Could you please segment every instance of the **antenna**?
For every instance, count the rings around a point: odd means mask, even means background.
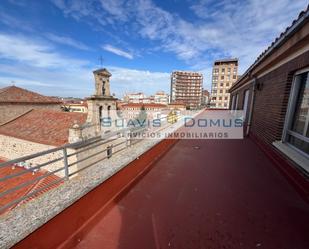
[[[102,56],[101,55],[98,59],[100,63],[101,68],[103,66],[103,62],[104,60]]]

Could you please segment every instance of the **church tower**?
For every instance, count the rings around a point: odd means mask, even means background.
[[[102,117],[106,118],[107,117],[111,117],[112,111],[116,112],[116,101],[117,99],[112,96],[110,90],[110,80],[111,74],[107,69],[104,68],[93,71],[95,82],[95,94],[88,98],[87,99],[88,109],[88,113],[87,122],[96,127],[96,133],[102,132],[106,132],[112,129],[107,128],[103,128],[101,124],[102,120],[101,121]]]
[[[111,76],[111,73],[104,68],[102,69],[100,69],[93,72],[94,73],[95,83],[95,96],[111,97],[110,90],[110,82],[109,80]]]

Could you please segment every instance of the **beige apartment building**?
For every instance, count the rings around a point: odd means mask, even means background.
[[[202,97],[203,75],[199,73],[195,72],[181,71],[174,71],[171,75],[171,103],[178,102],[185,104],[187,108],[193,109],[201,106]]]
[[[221,60],[214,61],[212,76],[212,83],[211,98],[210,107],[215,108],[221,108],[228,109],[230,100],[230,95],[228,91],[233,84],[237,81],[238,75],[238,59],[225,59]]]

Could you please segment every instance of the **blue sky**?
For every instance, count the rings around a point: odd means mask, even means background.
[[[16,85],[49,95],[66,96],[88,96],[93,93],[94,85],[92,71],[100,66],[99,57],[104,57],[103,66],[109,69],[113,75],[111,81],[112,90],[119,98],[126,92],[143,91],[149,95],[158,90],[169,91],[171,70],[192,70],[204,73],[204,87],[210,90],[211,68],[214,60],[222,58],[238,57],[240,61],[240,74],[244,72],[261,52],[296,18],[300,11],[306,8],[308,0],[250,0],[246,1],[232,0],[126,0],[1,0],[0,7],[0,87],[10,85],[13,80]]]

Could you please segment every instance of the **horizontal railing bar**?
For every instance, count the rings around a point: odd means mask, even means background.
[[[48,173],[36,178],[30,181],[28,181],[20,185],[16,186],[13,188],[12,188],[0,193],[0,197],[2,197],[8,195],[10,193],[15,192],[15,191],[27,186],[33,183],[37,182],[42,179],[47,177],[48,176],[58,172],[65,169],[63,168],[65,167],[61,168],[51,172],[48,172]]]
[[[77,142],[78,143],[69,144],[67,148],[70,149],[74,149],[82,147],[91,145],[92,144],[96,143],[101,140],[102,140],[102,137],[101,136],[97,136],[97,137]]]
[[[128,141],[124,141],[117,144],[111,146],[114,147],[114,148],[118,146],[127,142]]]
[[[82,162],[91,158],[102,153],[106,152],[107,150],[108,149],[104,149],[104,150],[97,152],[93,154],[91,154],[91,155],[81,159],[70,164],[68,164],[68,167],[70,167],[78,163]]]
[[[69,174],[69,177],[74,175],[78,173],[79,172],[80,172],[96,164],[100,161],[103,161],[109,157],[106,156],[102,158],[84,167]]]
[[[124,133],[126,131],[130,129],[126,128],[125,128],[118,131],[115,132],[117,133],[106,134],[102,136],[99,136],[82,141],[74,142],[76,143],[66,144],[64,145],[59,147],[50,149],[25,156],[14,159],[4,162],[0,163],[0,168],[6,167],[16,163],[32,159],[36,157],[42,156],[48,154],[61,150],[65,148],[73,148],[79,146],[84,146],[89,143],[93,142],[93,140],[103,139],[107,139],[120,133]]]
[[[116,154],[123,150],[127,149],[127,147],[123,147],[125,148],[122,148],[114,152],[113,153],[112,155]]]
[[[13,201],[1,207],[0,208],[0,212],[1,212],[17,203],[21,202],[22,201],[31,197],[39,192],[43,191],[43,190],[64,180],[65,179],[62,178],[58,179],[54,181],[53,182],[48,184],[41,188],[32,192],[29,193],[31,194],[28,194]]]
[[[101,146],[102,145],[116,140],[120,138],[114,138],[116,139],[106,140],[105,142],[105,140],[101,143],[100,144],[96,144],[92,146],[81,150],[70,154],[69,153],[68,158],[72,156],[76,155],[85,151],[89,150],[98,146]]]
[[[17,164],[15,163],[21,162],[32,159],[36,157],[39,157],[48,154],[58,151],[62,149],[61,147],[57,147],[57,148],[52,149],[40,152],[26,156],[21,157],[16,159],[11,160],[1,163],[0,164],[0,168],[6,167],[8,166],[12,166],[12,164]]]
[[[33,173],[34,172],[33,170],[39,169],[47,165],[54,163],[63,159],[63,157],[59,158],[58,158],[47,162],[36,166],[26,170],[27,171],[24,171],[14,174],[6,176],[2,178],[0,178],[0,182],[3,182],[5,180],[11,179],[11,178],[19,176],[25,174],[29,173]],[[15,166],[18,167],[20,166]]]

